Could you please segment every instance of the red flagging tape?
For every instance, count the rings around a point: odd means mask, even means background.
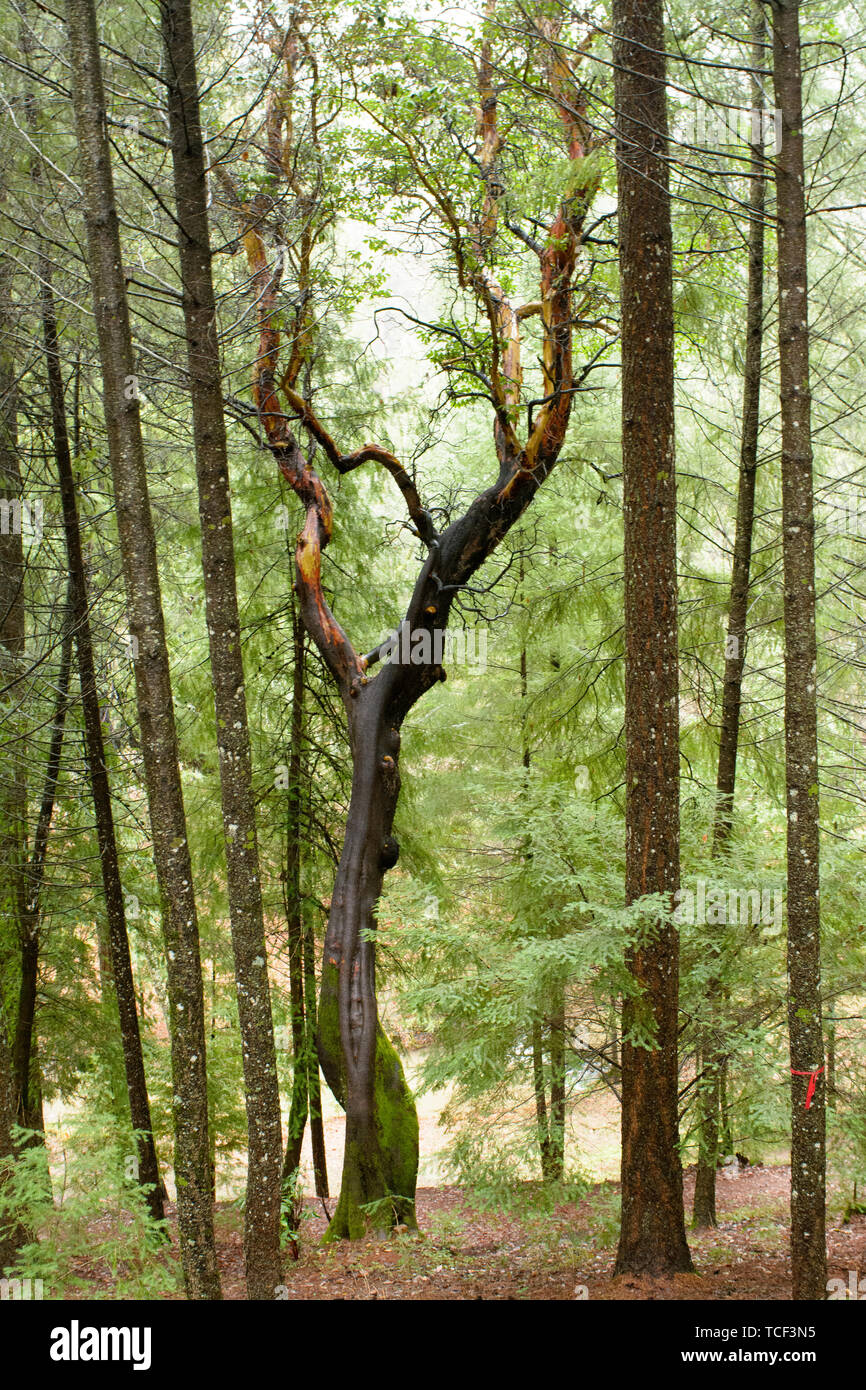
[[[816,1090],[818,1076],[825,1070],[825,1065],[811,1071],[803,1071],[791,1068],[791,1075],[809,1076],[809,1082],[804,1106],[805,1110],[809,1110]]]

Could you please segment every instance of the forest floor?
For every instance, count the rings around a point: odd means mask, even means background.
[[[503,1211],[483,1210],[459,1187],[419,1188],[416,1201],[421,1238],[407,1234],[324,1247],[320,1243],[326,1224],[321,1205],[308,1200],[302,1225],[300,1260],[287,1266],[285,1294],[288,1299],[483,1300],[788,1300],[791,1296],[788,1232],[789,1168],[758,1165],[736,1170],[736,1178],[720,1172],[717,1185],[718,1228],[689,1235],[696,1273],[662,1280],[611,1277],[618,1230],[618,1183],[597,1182],[582,1200],[547,1210],[537,1201],[538,1185],[526,1184],[526,1201]],[[828,1222],[829,1276],[851,1284],[851,1270],[859,1280],[866,1271],[866,1216],[854,1216],[846,1225],[838,1217]],[[220,1256],[226,1299],[244,1298],[242,1235],[237,1209],[224,1206],[218,1216]],[[686,1209],[690,1210],[695,1176],[691,1170],[685,1176]]]

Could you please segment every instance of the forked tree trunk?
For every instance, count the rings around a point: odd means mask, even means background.
[[[826,1297],[825,1199],[826,1087],[822,1022],[819,887],[819,782],[817,728],[817,653],[807,271],[807,252],[799,0],[772,4],[775,105],[781,116],[781,150],[776,159],[781,418],[785,652],[785,729],[787,808],[787,949],[792,1125],[791,1148],[791,1246],[794,1300],[818,1300]]]
[[[679,885],[679,752],[676,509],[674,438],[674,345],[672,291],[672,243],[668,170],[664,17],[661,0],[614,0],[613,12],[622,329],[622,397],[625,578],[626,899],[629,904],[652,892],[672,901]],[[678,1127],[678,934],[665,919],[645,928],[626,959],[636,992],[624,1001],[622,1061],[622,1219],[616,1273],[665,1274],[692,1269],[686,1237]],[[636,1046],[629,1036],[640,1023],[652,1026],[652,1046]]]
[[[229,906],[242,1052],[248,1135],[248,1168],[245,1213],[245,1263],[248,1298],[273,1299],[283,1277],[280,1241],[282,1140],[279,1091],[268,972],[236,576],[225,421],[207,209],[207,191],[196,66],[196,51],[189,0],[160,0],[184,311],[192,406],[206,610],[218,749]]]
[[[103,383],[106,426],[133,648],[137,703],[154,857],[161,902],[170,1016],[178,1218],[185,1285],[190,1299],[221,1298],[213,1226],[203,994],[196,906],[182,789],[167,644],[139,412],[137,384],[106,124],[106,113],[94,0],[67,0],[67,26],[90,273]]]
[[[723,699],[718,757],[717,790],[712,849],[714,859],[723,855],[731,833],[738,752],[755,505],[755,489],[760,419],[763,326],[764,224],[766,180],[763,147],[764,102],[762,80],[757,74],[765,68],[768,31],[759,3],[752,5],[752,142],[750,168],[746,328],[739,483],[728,617]],[[715,1192],[719,1136],[720,1075],[727,1062],[719,1022],[712,1019],[702,1033],[700,1046],[702,1078],[699,1088],[699,1148],[693,1211],[695,1228],[716,1226]],[[717,977],[707,982],[710,1007],[718,1005],[723,989]]]

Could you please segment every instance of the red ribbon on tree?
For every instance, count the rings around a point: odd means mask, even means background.
[[[818,1076],[825,1070],[825,1064],[823,1064],[815,1070],[809,1071],[804,1071],[791,1068],[791,1075],[809,1076],[809,1082],[805,1102],[804,1109],[808,1111],[811,1107],[812,1100],[816,1090]]]

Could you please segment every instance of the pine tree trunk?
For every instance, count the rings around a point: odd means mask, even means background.
[[[715,859],[724,853],[731,832],[739,736],[755,504],[755,487],[759,433],[763,327],[764,225],[766,179],[763,149],[764,99],[761,79],[753,73],[751,87],[753,141],[750,165],[747,304],[740,465],[736,524],[729,604],[722,713],[718,757],[717,790],[712,852]],[[693,1213],[695,1228],[716,1226],[715,1187],[718,1153],[719,1070],[726,1060],[718,1022],[712,1020],[700,1038],[704,1077],[699,1088],[699,1150]],[[765,68],[768,31],[761,7],[755,2],[752,11],[752,67],[757,70]],[[710,980],[708,989],[710,1007],[718,1006],[721,990],[719,980]]]
[[[662,893],[672,901],[679,884],[679,755],[672,244],[668,182],[664,20],[661,0],[615,0],[613,10],[622,329],[622,395],[625,562],[626,899],[629,904],[649,893]],[[678,1128],[678,935],[671,925],[661,921],[628,951],[628,964],[638,996],[626,997],[623,1010],[622,1084],[622,1219],[616,1273],[665,1274],[692,1269],[686,1238]],[[652,1022],[653,1047],[635,1047],[628,1036],[639,1022]]]
[[[791,1241],[794,1300],[822,1300],[826,1294],[825,1194],[825,1086],[822,1018],[819,889],[819,806],[817,724],[817,665],[811,419],[801,59],[798,0],[772,4],[775,104],[781,115],[781,149],[776,161],[781,417],[785,651],[785,724],[787,815],[788,1014],[790,1045],[792,1128],[791,1149]]]
[[[184,807],[167,646],[140,421],[137,386],[106,125],[106,108],[93,0],[67,0],[67,26],[90,273],[102,371],[106,425],[133,649],[137,701],[154,858],[161,901],[169,1000],[175,1129],[175,1163],[182,1262],[188,1297],[215,1300],[221,1296],[214,1237],[209,1147],[204,1010],[197,916]]]
[[[206,609],[218,746],[230,916],[243,1060],[248,1136],[248,1171],[245,1216],[245,1258],[248,1298],[272,1299],[283,1278],[280,1244],[282,1139],[279,1092],[268,973],[236,577],[227,447],[207,208],[206,181],[195,58],[195,44],[189,0],[160,0],[185,320],[193,416]]]

